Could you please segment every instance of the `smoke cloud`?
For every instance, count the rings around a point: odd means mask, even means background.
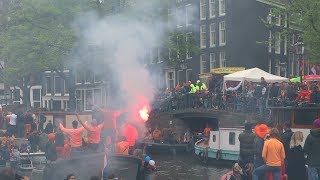
[[[130,120],[136,120],[131,122],[137,122],[139,115],[139,110],[146,108],[150,111],[150,105],[154,99],[155,91],[155,84],[152,79],[153,75],[148,70],[144,62],[151,61],[150,54],[154,49],[159,47],[163,44],[163,40],[167,31],[168,23],[163,21],[163,17],[157,17],[151,15],[158,15],[158,12],[163,10],[160,5],[161,1],[136,1],[123,12],[101,18],[96,14],[91,12],[84,15],[75,23],[83,38],[81,44],[85,45],[92,45],[101,50],[99,61],[107,65],[109,69],[105,69],[105,74],[111,74],[112,80],[110,90],[112,95],[111,102],[113,104],[121,105],[121,110],[127,111],[131,113]],[[144,127],[144,123],[135,123],[140,128]]]

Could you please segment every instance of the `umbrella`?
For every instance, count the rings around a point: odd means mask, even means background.
[[[306,75],[308,76],[304,76],[303,79],[305,81],[320,81],[320,75]]]
[[[296,78],[292,78],[291,77],[290,82],[297,83],[301,82],[301,77],[294,77]]]

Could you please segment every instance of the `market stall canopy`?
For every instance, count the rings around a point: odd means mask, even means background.
[[[245,80],[255,82],[259,82],[261,81],[261,77],[265,77],[264,78],[268,83],[279,82],[288,82],[289,80],[290,79],[279,76],[274,75],[266,72],[258,68],[253,68],[249,69],[237,72],[227,75],[224,76],[224,81],[243,81]]]

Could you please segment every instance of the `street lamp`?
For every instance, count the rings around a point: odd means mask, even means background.
[[[303,67],[302,67],[302,63],[304,52],[304,43],[301,41],[297,41],[299,42],[296,42],[294,46],[295,46],[295,51],[298,56],[299,67],[299,71],[300,81],[302,84],[302,76],[303,76],[302,72],[302,68],[305,68]]]

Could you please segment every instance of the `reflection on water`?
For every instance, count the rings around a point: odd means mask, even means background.
[[[156,163],[158,170],[153,176],[153,180],[220,180],[221,176],[230,170],[230,165],[221,165],[217,163],[206,165],[200,163],[196,157],[192,155],[188,155],[178,156],[173,159],[169,157],[163,156],[164,155],[158,156],[155,155],[151,157],[156,161]]]

